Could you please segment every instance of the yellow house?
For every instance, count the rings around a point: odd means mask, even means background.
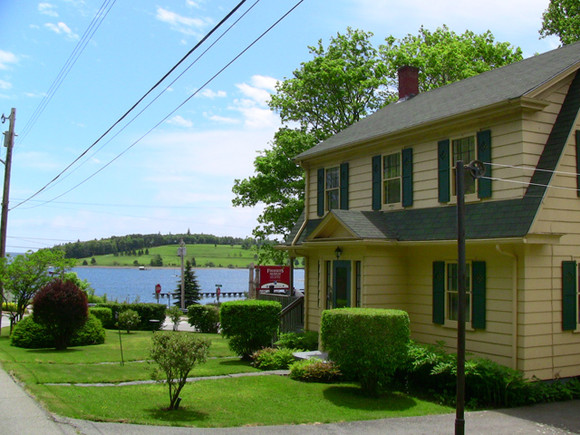
[[[450,351],[455,350],[457,318],[457,242],[454,170],[456,160],[485,162],[486,174],[480,179],[466,178],[466,218],[468,293],[466,352],[485,357],[542,379],[580,375],[580,334],[578,268],[580,260],[580,67],[580,42],[418,95],[417,70],[406,67],[399,72],[400,102],[389,105],[296,157],[306,173],[305,211],[282,248],[294,256],[305,256],[305,329],[318,330],[323,309],[350,306],[405,309],[410,315],[412,339],[424,343],[444,342]]]

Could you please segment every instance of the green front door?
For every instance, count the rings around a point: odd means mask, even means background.
[[[333,308],[350,307],[351,291],[350,287],[351,283],[351,261],[333,261],[333,286],[334,290],[333,295]]]

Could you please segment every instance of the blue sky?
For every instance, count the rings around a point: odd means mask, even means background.
[[[0,112],[8,116],[12,107],[16,108],[16,140],[13,157],[7,249],[11,253],[68,242],[135,233],[200,233],[249,237],[261,208],[235,208],[231,206],[233,180],[251,176],[257,152],[268,147],[280,124],[278,116],[269,110],[266,103],[277,80],[288,78],[301,62],[311,60],[307,47],[346,30],[347,26],[373,32],[376,47],[390,34],[398,38],[417,33],[421,24],[432,31],[445,24],[458,34],[468,29],[480,34],[490,29],[498,41],[507,41],[522,48],[525,58],[558,47],[558,38],[538,39],[542,13],[549,0],[433,0],[306,0],[215,79],[210,79],[300,0],[271,0],[249,1],[196,54],[202,53],[241,13],[249,12],[191,68],[185,69],[196,57],[195,53],[125,120],[44,191],[28,201],[24,201],[45,186],[101,136],[237,4],[239,0],[163,0],[157,1],[47,0],[1,0],[0,5]],[[54,93],[49,90],[102,5],[109,11]],[[30,122],[41,103],[46,105],[34,123]],[[127,124],[148,103],[152,103],[139,117]]]

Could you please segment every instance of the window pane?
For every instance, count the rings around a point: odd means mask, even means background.
[[[384,181],[384,203],[389,204],[393,203],[397,203],[401,201],[401,181],[399,177],[394,179]]]
[[[451,320],[456,321],[458,317],[458,294],[456,293],[448,293],[448,319]]]
[[[328,210],[338,209],[339,207],[339,190],[337,189],[333,189],[335,190],[331,190],[327,191],[327,206]]]
[[[452,145],[453,148],[452,153],[453,158],[452,163],[452,178],[453,194],[456,195],[455,170],[456,162],[460,160],[465,164],[467,164],[476,159],[475,136],[470,136],[464,138],[453,140]],[[475,180],[468,171],[465,171],[464,176],[464,180],[465,194],[473,194],[476,190],[476,184]]]
[[[331,168],[326,170],[326,189],[330,189],[339,187],[339,168],[337,167],[335,168]]]
[[[384,178],[386,179],[400,176],[400,153],[395,153],[384,157]]]

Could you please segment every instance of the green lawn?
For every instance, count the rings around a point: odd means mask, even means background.
[[[256,262],[256,249],[242,249],[241,245],[190,244],[192,245],[186,245],[187,251],[187,259],[191,261],[195,257],[196,267],[223,267],[246,268],[251,263]],[[131,256],[120,255],[116,256],[112,254],[94,256],[96,262],[95,266],[125,266],[134,267],[137,260],[138,265],[149,266],[152,258],[157,255],[161,255],[164,267],[180,267],[181,261],[177,254],[178,245],[167,245],[149,248],[149,255]],[[82,265],[84,260],[91,266],[91,258],[85,258],[77,261],[77,265]]]
[[[94,420],[144,424],[204,427],[222,427],[264,425],[321,423],[445,413],[451,413],[454,409],[398,393],[393,393],[374,399],[362,396],[358,387],[351,384],[325,384],[303,383],[279,376],[231,377],[198,381],[186,385],[181,393],[182,401],[178,411],[165,411],[168,404],[167,387],[162,384],[151,384],[120,386],[102,386],[48,385],[48,383],[114,383],[150,379],[150,366],[147,361],[151,332],[122,333],[125,364],[121,366],[118,332],[107,331],[106,343],[102,345],[71,348],[63,353],[52,350],[27,350],[10,346],[5,327],[0,342],[0,361],[3,367],[25,383],[29,391],[47,406],[49,410],[63,416]],[[195,368],[189,377],[254,372],[258,371],[233,356],[227,345],[227,340],[216,334],[202,334],[212,341],[208,362]]]

